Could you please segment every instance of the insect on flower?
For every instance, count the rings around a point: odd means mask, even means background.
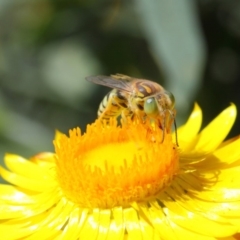
[[[117,74],[118,75],[104,76],[92,76],[86,77],[86,80],[97,84],[113,88],[104,98],[100,104],[98,111],[98,117],[103,120],[107,121],[111,118],[120,116],[124,119],[128,117],[133,118],[137,118],[144,122],[147,120],[154,121],[163,131],[163,142],[165,130],[169,133],[171,130],[172,123],[174,123],[176,138],[176,143],[178,146],[176,124],[175,118],[176,114],[175,105],[175,100],[173,94],[165,90],[162,86],[155,82],[144,79],[133,78],[125,75]]]

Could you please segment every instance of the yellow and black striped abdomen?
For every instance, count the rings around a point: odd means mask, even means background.
[[[98,117],[104,120],[108,120],[113,117],[117,117],[116,118],[121,114],[123,110],[128,108],[128,102],[127,98],[126,93],[120,90],[114,89],[108,93],[104,98],[100,104],[98,111]]]

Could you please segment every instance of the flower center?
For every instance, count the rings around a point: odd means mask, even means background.
[[[136,122],[130,122],[118,128],[116,121],[112,121],[109,126],[103,126],[98,120],[93,124],[88,126],[86,133],[82,135],[79,128],[71,130],[69,137],[63,135],[55,141],[57,174],[58,181],[63,191],[67,198],[83,207],[89,207],[110,208],[116,206],[128,206],[135,201],[143,201],[157,194],[170,183],[174,175],[178,169],[178,153],[170,135],[165,133],[164,142],[162,138],[162,129],[155,128],[148,123],[144,124]]]

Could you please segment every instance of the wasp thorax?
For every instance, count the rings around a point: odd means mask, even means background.
[[[159,111],[157,103],[155,98],[153,97],[149,97],[151,98],[147,98],[144,103],[144,112],[148,115],[154,115],[158,114]]]

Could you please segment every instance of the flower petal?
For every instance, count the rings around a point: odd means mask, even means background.
[[[151,202],[151,208],[149,208],[149,213],[151,217],[151,220],[155,229],[158,231],[159,235],[158,239],[170,240],[175,239],[185,239],[206,240],[215,240],[216,238],[209,236],[205,236],[201,234],[203,233],[197,233],[193,231],[180,226],[173,221],[171,219],[166,212],[166,208],[161,208],[157,202]]]
[[[12,172],[8,171],[2,167],[0,165],[0,173],[3,179],[10,183],[23,188],[34,191],[38,191],[39,192],[53,188],[56,186],[56,182],[52,181],[50,181],[47,179],[37,180],[25,177],[22,176]]]
[[[122,240],[123,238],[125,229],[123,219],[123,211],[122,207],[116,207],[112,209],[112,214],[113,214],[109,229],[107,240],[113,240],[111,239]]]
[[[222,188],[218,189],[213,190],[215,191],[208,190],[210,191],[204,191],[196,193],[196,196],[201,199],[208,200],[206,201],[221,202],[229,202],[240,201],[240,189],[235,189]]]
[[[26,239],[28,238],[24,238],[32,233],[27,229],[23,228],[16,228],[12,226],[3,225],[1,226],[0,227],[0,239],[14,240],[19,239]]]
[[[63,133],[58,130],[55,130],[55,132],[54,141],[58,141],[62,135],[65,135]]]
[[[186,123],[177,130],[178,134],[179,143],[181,148],[183,147],[182,144],[182,143],[186,144],[190,142],[198,133],[200,129],[202,122],[202,111],[198,104],[196,102],[194,105],[194,108],[191,114]]]
[[[235,225],[237,228],[239,225],[239,218],[240,204],[239,206],[240,201],[236,202],[237,201],[233,202],[226,203],[228,202],[219,203],[207,201],[202,200],[198,198],[195,198],[195,196],[191,194],[182,192],[181,197],[176,199],[176,205],[178,205],[182,207],[188,211],[196,213],[209,220],[220,223],[221,224],[228,224]],[[176,194],[174,194],[174,189],[172,192],[168,191],[168,195],[172,198],[176,198]]]
[[[44,179],[48,180],[50,177],[50,175],[46,174],[46,169],[43,169],[36,164],[17,155],[11,154],[6,154],[4,160],[6,165],[11,171],[20,175],[26,177],[33,179],[42,181]]]
[[[232,104],[227,108],[214,119],[208,126],[204,128],[198,136],[196,140],[196,144],[194,148],[195,151],[208,152],[212,151],[217,148],[217,147],[225,138],[231,129],[236,118],[237,112],[236,105]]]
[[[172,222],[167,219],[165,215],[160,217],[158,214],[158,221],[159,221],[165,218],[165,224],[161,226],[159,224],[159,231],[163,234],[162,237],[159,235],[154,231],[154,236],[152,233],[152,229],[153,231],[155,227],[156,229],[156,224],[153,225],[154,221],[153,216],[150,212],[151,211],[149,208],[145,207],[143,210],[146,216],[148,216],[148,221],[153,221],[153,223],[147,224],[149,230],[151,228],[150,232],[146,232],[146,237],[142,239],[145,239],[172,239],[186,239],[205,240],[215,240],[215,238],[207,236],[204,236],[185,229]],[[160,211],[159,206],[152,211]],[[175,237],[171,236],[173,231]],[[164,230],[168,232],[167,233],[165,232],[164,234]],[[166,238],[167,235],[170,238]]]
[[[218,163],[209,163],[209,171],[201,173],[201,178],[205,178],[205,181],[209,181],[209,184],[206,184],[205,189],[213,191],[213,190],[221,188],[236,189],[240,187],[239,180],[240,166],[234,167],[236,166],[230,165],[228,168],[222,164]]]
[[[50,152],[42,152],[38,154],[31,157],[30,160],[32,162],[36,163],[38,166],[47,171],[55,166],[55,154]]]
[[[240,212],[240,201],[232,202],[227,202],[219,203],[201,200],[202,199],[195,199],[191,201],[195,204],[196,208],[201,211],[203,212],[207,212],[211,213],[212,212],[221,216],[225,217],[238,218],[239,218]],[[225,218],[229,221],[231,219],[229,218]]]
[[[69,216],[69,220],[68,223],[64,229],[61,235],[61,240],[76,239],[78,238],[78,235],[80,231],[79,224],[81,217],[81,211],[78,207],[74,207],[72,211]]]
[[[32,213],[32,210],[28,207],[30,206],[11,206],[7,204],[2,204],[1,202],[0,209],[0,219],[5,219],[21,217],[25,216],[26,212],[27,214]]]
[[[175,223],[183,228],[187,229],[196,233],[202,234],[207,236],[216,237],[224,237],[232,235],[236,232],[238,228],[235,226],[218,222],[213,221],[203,216],[197,212],[193,212],[186,209],[179,205],[169,201],[164,201],[164,204],[166,207],[165,213],[171,221],[175,222]]]
[[[42,239],[55,239],[56,236],[61,234],[62,232],[61,230],[64,226],[68,220],[70,214],[73,209],[74,205],[72,203],[65,201],[62,198],[62,201],[59,201],[53,209],[49,211],[49,213],[43,221],[38,222],[37,221],[35,225],[33,224],[29,226],[29,230],[31,231],[35,230],[31,236],[27,238],[25,238],[29,240]]]
[[[237,137],[239,138],[229,144],[226,145],[216,150],[213,154],[213,156],[214,156],[220,160],[221,162],[225,162],[229,164],[230,164],[238,160],[240,160],[240,151],[237,151],[237,149],[240,149],[240,137]]]
[[[99,222],[98,224],[99,216],[99,209],[96,208],[92,210],[92,213],[89,213],[89,214],[83,226],[82,227],[81,231],[79,235],[79,239],[96,239],[98,235],[99,231]]]
[[[45,193],[35,197],[37,197],[39,201],[33,201],[36,203],[31,204],[21,205],[21,202],[16,201],[10,204],[6,203],[0,205],[0,219],[7,219],[21,217],[27,217],[36,215],[41,213],[47,210],[53,206],[55,205],[59,198],[59,193],[58,195],[56,191],[51,193],[47,192]]]
[[[171,222],[171,227],[174,229],[175,233],[176,231],[177,239],[186,239],[203,240],[216,240],[216,238],[208,236],[205,236],[201,234],[193,232],[194,231],[189,231],[189,230],[182,227],[178,225],[173,222]]]
[[[15,187],[11,185],[4,184],[0,184],[0,199],[3,200],[8,203],[13,202],[18,203],[18,202],[22,204],[28,204],[33,203],[37,200],[33,198],[30,195],[23,192],[19,190]]]
[[[142,235],[141,230],[139,223],[138,215],[136,210],[132,208],[127,208],[123,210],[123,216],[124,220],[125,228],[127,232],[129,239],[142,239]]]
[[[111,217],[111,211],[108,209],[104,210],[102,210],[100,211],[99,224],[99,229],[98,240],[105,240],[107,237],[109,229]]]
[[[173,228],[172,228],[170,223],[163,211],[156,201],[151,201],[153,202],[150,202],[151,207],[149,208],[149,212],[150,218],[155,230],[156,230],[156,234],[158,234],[160,239],[168,240],[177,239],[176,233]]]
[[[136,202],[132,204],[132,207],[137,210],[139,219],[139,223],[141,228],[143,238],[141,239],[145,240],[152,239],[157,239],[157,235],[154,234],[154,228],[150,218],[147,205],[144,203],[136,203]]]
[[[140,225],[143,238],[141,239],[145,240],[156,239],[160,239],[156,237],[158,236],[156,235],[154,235],[154,230],[153,226],[149,225],[148,223],[143,220],[145,219],[140,219],[139,223]]]

